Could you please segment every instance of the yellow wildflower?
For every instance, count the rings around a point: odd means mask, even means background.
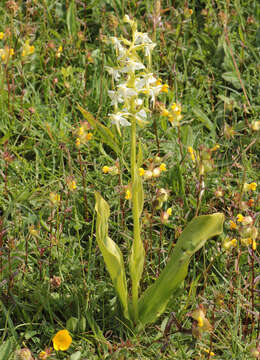
[[[7,46],[6,45],[4,49],[0,49],[0,56],[3,62],[4,60],[5,62],[9,60],[8,59],[14,55],[14,49],[12,48],[10,48]]]
[[[168,88],[169,88],[168,84],[163,84],[161,89],[160,92],[168,93]]]
[[[190,146],[189,145],[187,149],[193,162],[195,162],[195,156],[194,149]]]
[[[203,348],[202,349],[202,350],[211,356],[215,356],[215,353],[207,349]]]
[[[252,190],[250,191],[255,191],[257,186],[257,183],[255,182],[251,182],[253,183],[248,184],[250,183],[245,183],[243,187],[243,190],[246,192]]]
[[[128,188],[125,193],[125,198],[126,200],[130,200],[132,197],[132,196],[131,192]]]
[[[172,214],[172,208],[168,208],[166,211],[169,216],[173,215]]]
[[[68,331],[68,330],[64,329],[66,330],[61,330],[56,333],[52,340],[54,348],[57,351],[66,351],[70,346],[72,342],[72,339]]]
[[[4,37],[4,33],[2,32],[0,32],[0,39],[1,41]]]
[[[232,247],[233,245],[234,247],[237,246],[237,238],[236,240],[235,238],[231,240]]]
[[[226,239],[223,244],[224,249],[226,250],[230,250],[230,248],[238,246],[237,245],[237,239],[233,238],[235,239],[229,240],[229,238],[226,238]]]
[[[237,217],[237,221],[239,222],[243,222],[244,218],[244,217],[242,214],[238,214]]]
[[[29,226],[29,233],[33,236],[37,236],[38,235],[38,231],[35,229],[34,225],[30,225],[32,226]]]
[[[48,358],[48,353],[45,351],[41,351],[39,355],[39,359],[42,360],[44,360]]]
[[[70,191],[73,191],[77,189],[76,181],[74,180],[69,180],[67,183],[68,187]]]
[[[247,237],[249,238],[241,238],[241,241],[242,245],[247,246],[249,246],[253,244],[253,241],[251,237]]]
[[[254,199],[249,199],[247,203],[247,204],[249,207],[253,207],[254,205]]]
[[[249,184],[249,186],[250,190],[255,191],[257,186],[257,183],[255,182],[253,182]]]
[[[237,224],[233,221],[231,220],[229,224],[231,230],[236,229],[237,229]]]
[[[253,240],[252,243],[252,248],[255,252],[257,245],[257,244],[255,240]]]
[[[34,53],[35,49],[36,48],[32,45],[30,45],[30,40],[26,40],[26,41],[23,47],[22,53],[22,57],[25,57]]]
[[[51,192],[49,196],[50,200],[52,203],[53,204],[55,205],[59,203],[60,201],[60,195],[56,193],[52,192]]]
[[[203,318],[203,316],[199,315],[197,319],[198,325],[199,327],[203,327],[204,323]]]
[[[140,177],[144,176],[145,172],[146,171],[142,168],[140,168],[138,169],[139,173],[139,176],[142,176]]]
[[[86,141],[88,141],[92,139],[93,135],[92,133],[87,133],[85,137]]]
[[[166,164],[164,163],[162,163],[159,168],[161,172],[166,171]]]
[[[82,125],[80,128],[79,126],[78,132],[78,136],[82,136],[84,133],[84,128]]]
[[[179,105],[175,103],[173,103],[171,107],[171,108],[175,114],[180,115],[181,111],[181,105]]]
[[[75,143],[77,147],[79,147],[81,143],[79,138],[77,138]]]
[[[168,117],[170,113],[169,112],[168,110],[164,108],[161,113],[162,116],[164,116]]]
[[[105,172],[105,174],[109,173],[111,169],[109,169],[111,168],[107,166],[103,166],[102,170],[104,174]]]
[[[221,147],[219,146],[221,145],[217,144],[209,150],[213,151],[211,152],[213,152],[219,149]]]
[[[56,53],[56,57],[59,58],[60,57],[63,50],[63,47],[61,46],[60,45]]]
[[[158,86],[162,84],[162,80],[159,78],[156,82],[156,84],[155,82],[156,86]]]

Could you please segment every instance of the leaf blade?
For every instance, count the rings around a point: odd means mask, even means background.
[[[223,230],[224,215],[220,213],[209,215],[203,215],[193,219],[181,234],[173,251],[169,261],[159,277],[143,294],[139,301],[139,317],[140,323],[139,327],[143,327],[148,323],[153,321],[164,311],[173,292],[175,291],[186,276],[189,262],[192,255],[203,246],[208,239],[216,235],[219,235]]]
[[[110,213],[109,207],[107,203],[98,192],[95,192],[95,198],[96,200],[95,209],[97,213],[96,228],[96,235],[97,241],[105,262],[108,271],[122,306],[124,313],[125,317],[130,320],[129,312],[128,307],[128,296],[126,279],[124,265],[123,257],[121,252],[119,248],[115,242],[108,236],[108,220]]]

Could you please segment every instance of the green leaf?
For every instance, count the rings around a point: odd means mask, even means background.
[[[230,71],[231,72],[226,72],[222,74],[223,79],[230,83],[237,89],[241,89],[241,85],[237,75],[236,72]]]
[[[7,340],[7,341],[3,343],[0,347],[0,359],[3,360],[9,360],[10,358],[12,347],[11,341],[9,340]]]
[[[215,134],[215,128],[214,124],[213,124],[205,113],[201,110],[199,108],[193,107],[193,109],[192,109],[198,120],[202,122],[208,129],[209,130],[211,131],[214,136]]]
[[[71,3],[70,4],[67,13],[66,20],[69,34],[71,35],[69,36],[73,36],[77,35],[77,30],[76,13],[75,3],[74,0],[73,0],[69,2]]]
[[[189,146],[193,146],[194,141],[194,137],[192,127],[189,125],[185,125],[181,127],[181,134],[182,142],[185,147]]]
[[[224,215],[220,213],[216,213],[211,215],[204,215],[194,218],[185,229],[180,236],[173,250],[171,257],[169,261],[157,280],[147,289],[139,300],[139,330],[148,323],[155,321],[158,316],[164,311],[171,296],[179,286],[186,276],[189,262],[192,255],[203,246],[208,239],[214,236],[221,234],[223,230]]]
[[[119,248],[115,242],[108,236],[108,220],[110,213],[109,206],[107,203],[98,192],[95,192],[95,198],[96,200],[95,209],[97,213],[96,228],[96,235],[97,241],[105,262],[108,271],[123,308],[124,314],[125,317],[130,320],[128,308],[128,297],[126,279],[123,258],[122,254]]]
[[[90,124],[98,133],[101,138],[106,144],[110,146],[112,150],[113,150],[119,155],[121,154],[121,150],[119,146],[118,142],[113,132],[100,122],[96,119],[95,119],[93,115],[79,105],[78,104],[78,108],[82,114],[85,118]]]
[[[81,353],[82,352],[78,351],[74,353],[70,356],[70,360],[80,360],[81,358]]]

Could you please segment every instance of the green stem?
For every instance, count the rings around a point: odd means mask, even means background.
[[[133,188],[132,194],[132,198],[133,228],[133,245],[132,249],[134,258],[137,253],[137,248],[140,241],[140,226],[138,212],[138,193]],[[133,116],[131,124],[131,177],[132,187],[134,183],[136,175],[136,120],[134,116]],[[138,320],[138,282],[132,278],[132,296],[133,304],[134,320],[136,324]]]

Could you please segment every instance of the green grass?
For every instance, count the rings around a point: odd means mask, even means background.
[[[27,1],[5,2],[0,5],[0,32],[4,33],[0,46],[14,49],[14,56],[0,60],[0,253],[0,359],[13,359],[16,349],[29,348],[37,360],[41,351],[52,346],[51,339],[58,330],[68,327],[74,340],[67,352],[52,353],[49,359],[209,359],[204,349],[212,349],[215,359],[253,359],[251,349],[256,348],[259,335],[257,284],[259,273],[259,251],[240,245],[226,252],[221,245],[226,236],[239,239],[243,235],[229,228],[229,220],[235,220],[238,213],[252,217],[256,228],[259,221],[259,196],[257,190],[248,193],[242,192],[244,183],[259,182],[259,132],[251,127],[259,120],[260,106],[259,83],[260,7],[257,1],[189,1],[189,7],[194,13],[189,17],[184,1],[161,1],[160,15],[153,1],[143,0],[139,2],[110,0],[82,2],[81,1]],[[102,123],[108,126],[108,115],[112,110],[107,92],[111,87],[111,80],[104,67],[116,64],[114,50],[101,39],[128,34],[129,29],[122,20],[125,13],[137,20],[140,31],[146,32],[157,43],[153,57],[153,73],[169,86],[169,92],[158,97],[159,103],[181,102],[184,123],[180,129],[171,127],[160,114],[158,103],[153,110],[149,124],[138,132],[138,140],[142,145],[144,164],[149,165],[158,154],[167,166],[167,171],[154,181],[145,183],[145,214],[151,214],[141,229],[147,256],[141,289],[147,288],[163,269],[173,246],[184,227],[195,215],[223,212],[226,218],[224,233],[219,237],[211,240],[193,257],[185,283],[168,305],[166,312],[142,333],[134,333],[125,321],[95,239],[94,190],[100,191],[111,207],[109,234],[120,247],[126,260],[132,241],[132,224],[130,204],[124,197],[124,188],[129,182],[128,162],[130,157],[129,130],[124,129],[122,138],[111,128],[118,142],[117,152],[101,140],[98,131],[90,130],[94,137],[78,150],[75,144],[79,127],[85,121],[77,105],[87,110]],[[192,319],[186,315],[200,305],[204,306],[214,331],[206,332],[200,340],[191,334]],[[191,145],[198,155],[217,144],[221,147],[211,155],[215,165],[201,177],[187,150]],[[173,213],[166,225],[160,222],[160,211],[153,211],[152,204],[159,188],[169,189],[170,195],[162,210],[172,207]],[[121,177],[102,173],[103,165],[113,166],[117,161]],[[36,50],[22,58],[23,45],[28,38]],[[50,200],[50,193],[60,194],[60,202],[53,204]],[[73,179],[78,187],[73,191],[67,186]],[[200,201],[200,191],[204,180],[205,191]],[[72,316],[78,325],[67,324]],[[252,207],[246,204],[250,198],[254,200]],[[181,328],[171,316],[173,311]],[[164,331],[168,321],[169,331]]]

